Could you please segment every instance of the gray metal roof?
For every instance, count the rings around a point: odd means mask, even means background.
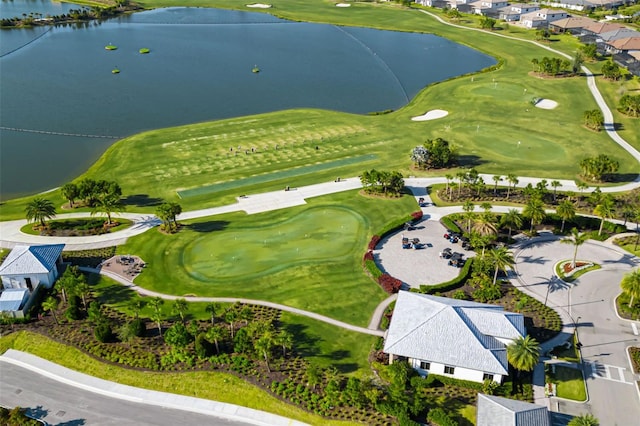
[[[506,357],[506,346],[497,338],[511,340],[525,335],[524,322],[522,315],[503,311],[503,307],[402,291],[398,295],[394,312],[385,341],[384,351],[392,354],[497,374],[508,375],[508,363]]]
[[[57,244],[55,245],[39,245],[35,246],[17,245],[14,247],[0,267],[0,275],[13,275],[35,273],[47,273],[55,268],[57,260],[61,254],[65,244]]]
[[[548,411],[546,407],[541,406],[521,401],[500,397],[482,394],[478,394],[476,426],[551,426],[551,419]]]
[[[27,289],[7,289],[0,293],[0,312],[5,311],[11,312],[19,310],[24,301],[28,300],[29,292]]]

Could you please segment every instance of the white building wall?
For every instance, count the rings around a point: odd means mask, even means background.
[[[10,275],[6,275],[2,276],[2,284],[5,289],[15,288],[13,289],[22,288],[28,288],[26,282],[26,278],[30,278],[32,288],[36,289],[34,288],[40,283],[50,289],[56,277],[56,272],[50,271],[49,274],[32,274]]]
[[[425,376],[431,373],[461,380],[473,381],[474,382],[483,383],[484,372],[476,370],[467,369],[462,367],[454,366],[454,373],[453,375],[445,373],[445,364],[430,362],[429,370],[425,370],[420,367],[422,360],[409,358],[409,363],[420,375]],[[498,383],[502,383],[502,375],[494,374],[493,381]]]

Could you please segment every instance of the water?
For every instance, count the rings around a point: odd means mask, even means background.
[[[139,13],[109,21],[77,26],[1,31],[0,66],[0,195],[3,199],[44,190],[63,184],[84,171],[115,139],[145,130],[299,107],[311,107],[359,113],[401,108],[427,84],[493,65],[495,59],[437,36],[284,21],[266,14],[223,10],[172,8]],[[57,134],[14,131],[6,128],[52,132]],[[142,46],[152,49],[148,56],[137,53]],[[116,51],[105,51],[106,44],[119,46]],[[110,72],[116,67],[122,71],[117,76]],[[261,73],[251,73],[255,64]],[[72,136],[68,134],[99,136],[103,137]]]
[[[6,18],[21,17],[23,13],[28,15],[29,13],[40,14],[44,17],[48,15],[52,16],[65,14],[72,9],[80,9],[84,7],[76,4],[46,0],[2,0],[0,3],[0,18],[4,19]]]

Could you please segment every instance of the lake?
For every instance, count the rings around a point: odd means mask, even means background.
[[[193,8],[170,8],[143,12],[111,20],[74,26],[3,30],[0,51],[0,195],[4,199],[53,188],[73,179],[85,170],[117,139],[146,130],[210,120],[302,107],[320,108],[361,114],[402,107],[428,84],[494,65],[494,58],[437,36],[285,21],[263,13]],[[27,7],[47,1],[21,1]],[[107,51],[104,47],[109,44],[117,46],[117,50]],[[139,53],[141,47],[152,51],[145,55]],[[259,73],[252,73],[253,66],[261,68]],[[112,74],[114,67],[122,72]]]

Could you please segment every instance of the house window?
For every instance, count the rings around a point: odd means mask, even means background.
[[[445,366],[444,369],[444,373],[447,374],[453,375],[455,370],[455,367],[449,366]]]
[[[484,373],[483,376],[483,382],[487,380],[492,381],[494,380],[494,375],[492,374]]]
[[[426,370],[430,370],[430,362],[422,361],[420,363],[420,369]]]
[[[26,285],[29,290],[29,291],[33,291],[33,287],[32,283],[31,278],[27,277],[25,277],[25,281]]]

